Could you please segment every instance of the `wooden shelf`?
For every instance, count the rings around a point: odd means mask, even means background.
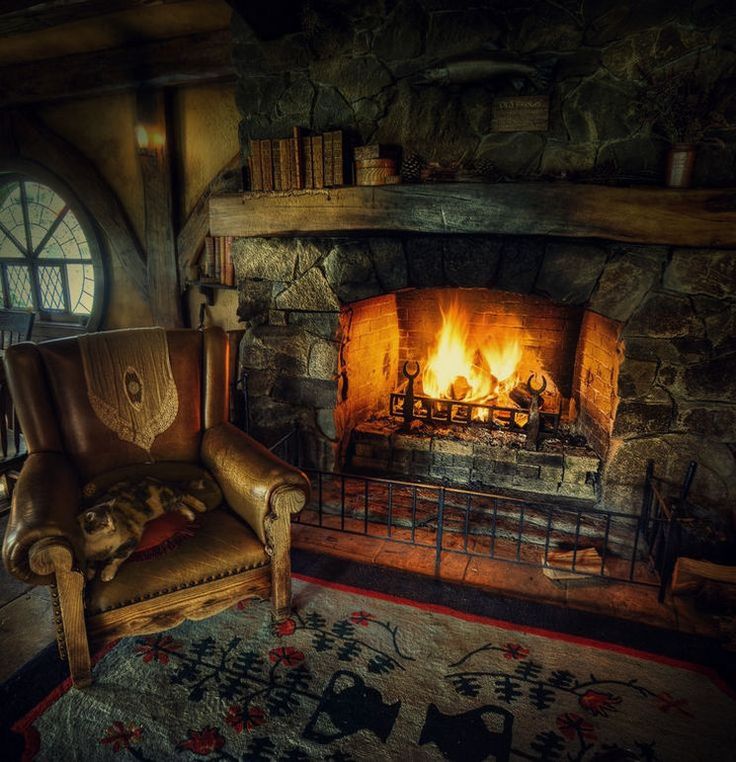
[[[713,247],[736,247],[736,188],[681,190],[646,187],[626,188],[557,182],[489,184],[459,183],[349,187],[322,190],[219,195],[210,198],[210,234],[258,237],[342,234],[354,232],[379,233],[516,234],[598,238],[637,243]]]
[[[216,293],[219,290],[237,290],[237,286],[231,286],[219,283],[212,282],[190,281],[187,285],[190,287],[197,287],[202,295],[205,297],[206,304],[210,306],[214,305]]]

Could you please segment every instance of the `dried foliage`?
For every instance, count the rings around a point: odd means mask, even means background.
[[[708,83],[696,68],[689,71],[675,71],[670,69],[662,73],[641,72],[644,84],[639,94],[637,108],[640,118],[654,130],[660,132],[673,143],[699,143],[704,141],[719,142],[714,132],[736,129],[736,123],[729,118],[728,112],[733,107],[731,89],[726,82]]]

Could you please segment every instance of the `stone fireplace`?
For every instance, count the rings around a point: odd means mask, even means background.
[[[654,458],[658,471],[679,482],[690,458],[700,462],[694,493],[719,503],[735,497],[734,461],[730,446],[736,407],[727,394],[734,314],[730,286],[734,276],[730,252],[526,236],[408,236],[236,238],[233,249],[241,296],[240,314],[249,326],[241,346],[241,364],[248,374],[252,431],[265,441],[273,441],[298,422],[305,436],[307,464],[324,469],[381,469],[417,478],[582,500],[610,509],[636,513],[646,460]],[[495,438],[469,442],[465,432],[446,427],[438,434],[428,433],[429,423],[410,433],[387,424],[388,393],[401,384],[403,363],[431,343],[441,302],[454,296],[465,296],[473,323],[486,334],[492,325],[517,335],[522,345],[521,378],[528,372],[545,373],[555,391],[565,437],[544,441],[538,452],[524,448],[522,435],[498,432]]]
[[[581,500],[599,507],[637,513],[647,459],[654,459],[658,473],[679,484],[691,459],[700,463],[691,495],[729,506],[736,498],[736,274],[730,190],[717,199],[702,191],[661,191],[660,185],[667,144],[650,125],[643,125],[634,107],[643,72],[688,68],[696,57],[709,83],[731,76],[730,12],[697,2],[632,4],[613,10],[592,2],[573,12],[557,3],[507,4],[401,0],[392,4],[315,3],[280,36],[259,37],[246,12],[233,16],[233,62],[237,72],[242,154],[246,159],[251,139],[286,138],[295,125],[317,133],[340,128],[358,144],[390,143],[446,169],[478,171],[491,165],[493,184],[402,185],[246,196],[211,206],[211,234],[233,236],[241,319],[248,325],[239,360],[248,374],[252,433],[270,443],[298,423],[304,435],[307,463],[325,469],[362,468]],[[537,363],[518,372],[543,371],[558,393],[564,437],[544,439],[538,451],[524,448],[523,436],[497,431],[491,441],[466,441],[464,432],[385,431],[389,392],[401,385],[403,362],[425,352],[432,336],[424,335],[423,320],[437,319],[437,295],[458,291],[477,300],[470,322],[514,324],[526,355]],[[525,60],[531,55],[557,60],[547,88],[550,107],[548,130],[502,132],[493,128],[492,109],[497,97],[537,94],[533,84],[502,76],[452,85],[412,85],[415,76],[457,58],[476,59],[479,50]],[[696,164],[695,184],[712,188],[732,185],[736,141],[724,132],[720,149],[703,145]]]

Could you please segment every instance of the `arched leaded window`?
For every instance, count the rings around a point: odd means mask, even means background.
[[[87,327],[92,316],[100,311],[102,280],[101,260],[96,235],[92,224],[77,205],[46,183],[24,175],[6,173],[0,175],[0,275],[3,306],[7,308],[27,308],[36,311],[41,321],[73,323]]]

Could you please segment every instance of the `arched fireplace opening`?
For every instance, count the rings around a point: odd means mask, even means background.
[[[605,458],[615,417],[620,324],[577,306],[557,304],[548,298],[485,288],[413,288],[366,299],[342,307],[340,317],[342,341],[339,359],[340,386],[335,416],[341,466],[348,469],[482,486],[504,487],[537,494],[596,499],[601,458]],[[533,393],[543,388],[537,403]]]

